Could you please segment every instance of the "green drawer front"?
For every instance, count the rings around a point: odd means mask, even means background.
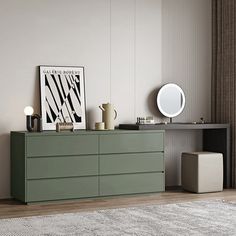
[[[103,196],[110,195],[129,194],[140,193],[155,192],[159,192],[164,191],[164,173],[145,173],[141,174],[127,174],[123,175],[101,176],[100,179],[100,195]]]
[[[149,172],[153,172],[164,171],[164,154],[162,153],[138,153],[136,154],[121,154],[105,155],[101,155],[100,158],[100,174],[104,175],[107,174],[115,174],[128,173]]]
[[[119,153],[140,152],[154,152],[163,151],[164,149],[164,134],[162,133],[139,133],[137,134],[123,134],[105,135],[101,135],[100,138],[100,153],[104,154],[107,153]]]
[[[96,135],[73,135],[71,136],[67,135],[61,136],[54,136],[32,137],[28,137],[27,140],[27,152],[26,152],[28,157],[42,156],[73,155],[93,154],[97,154],[98,152],[98,136]]]
[[[93,156],[67,156],[59,157],[27,158],[27,179],[31,179],[52,178],[59,177],[85,176],[98,175],[98,156],[97,155]]]
[[[27,180],[27,202],[32,202],[52,200],[68,199],[88,197],[93,197],[98,196],[98,177],[81,177],[77,178],[54,179],[34,180]]]

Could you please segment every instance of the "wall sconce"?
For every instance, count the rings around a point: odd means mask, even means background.
[[[41,118],[38,114],[34,114],[33,116],[34,110],[31,106],[28,106],[24,108],[24,112],[26,116],[26,127],[29,132],[33,132],[34,130],[34,124],[36,119],[37,123],[37,127],[36,131],[39,132],[43,131],[42,130],[42,122]]]

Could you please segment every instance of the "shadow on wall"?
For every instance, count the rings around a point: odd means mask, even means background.
[[[147,102],[148,108],[150,112],[154,117],[155,118],[162,119],[164,118],[162,114],[160,113],[158,108],[157,105],[157,96],[159,89],[160,88],[155,88],[157,89],[152,90],[149,94],[147,98]]]
[[[96,109],[86,109],[86,129],[93,129],[95,128],[94,125],[95,122],[94,117],[96,117]]]
[[[32,104],[34,109],[34,113],[41,114],[40,109],[41,111],[40,106],[40,78],[39,71],[39,67],[38,65],[35,69],[35,77],[34,82],[35,80],[34,87],[34,91]]]
[[[6,193],[10,193],[10,134],[8,133],[4,133],[0,135],[0,164],[1,168],[0,179],[0,187],[1,191],[0,194],[0,200],[2,198],[6,198]],[[4,194],[3,197],[1,194]]]

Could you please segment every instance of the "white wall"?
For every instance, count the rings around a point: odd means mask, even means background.
[[[202,116],[206,121],[210,121],[210,113],[211,109],[210,105],[211,97],[211,0],[162,0],[162,83],[173,82],[180,85],[184,91],[186,96],[186,106],[183,113],[173,119],[176,122],[186,122],[199,121]],[[180,185],[180,157],[182,151],[194,151],[202,149],[202,131],[197,131],[193,132],[187,131],[166,131],[166,185]]]
[[[86,70],[86,95],[89,126],[93,128],[93,122],[101,120],[101,114],[97,106],[102,103],[110,101],[115,104],[118,114],[117,124],[127,122],[135,122],[136,116],[157,115],[155,107],[154,97],[157,87],[169,81],[179,83],[187,94],[187,103],[186,110],[178,119],[184,121],[196,119],[202,116],[209,118],[210,104],[210,0],[82,0],[20,0],[0,1],[0,30],[1,34],[0,51],[1,84],[0,89],[1,98],[0,133],[0,198],[10,197],[10,157],[9,131],[14,130],[25,130],[25,119],[23,110],[26,105],[33,105],[37,113],[39,109],[39,79],[37,66],[41,64],[48,65],[84,65]],[[172,148],[167,149],[167,181],[168,185],[175,184],[179,169],[174,167],[178,164],[175,159],[175,154]],[[167,146],[173,147],[173,135],[167,134]],[[190,134],[191,148],[197,145],[195,141],[196,135]],[[181,134],[184,144],[185,135]],[[175,29],[180,26],[180,30]],[[157,120],[161,120],[160,116]]]

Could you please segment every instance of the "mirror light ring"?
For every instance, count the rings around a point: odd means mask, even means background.
[[[176,84],[172,83],[168,83],[168,84],[163,85],[159,91],[157,95],[157,105],[160,112],[165,116],[169,118],[172,118],[178,116],[183,110],[185,106],[185,95],[182,89]],[[175,88],[181,93],[182,97],[182,104],[180,110],[178,112],[171,114],[166,113],[161,107],[160,100],[161,99],[161,95],[166,88]]]

